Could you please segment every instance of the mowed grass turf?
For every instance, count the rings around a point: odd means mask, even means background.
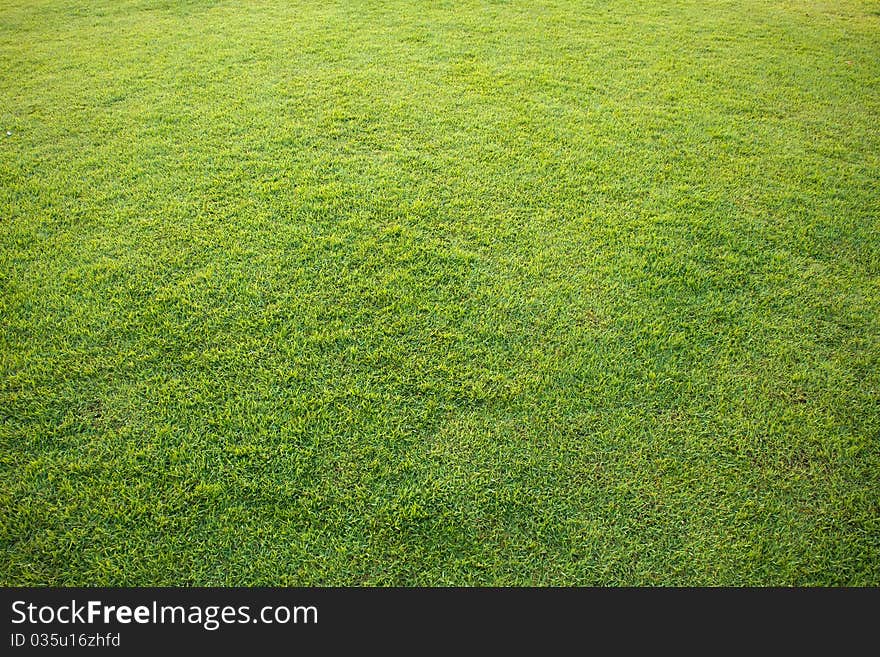
[[[0,578],[3,584],[154,585],[880,585],[880,2],[869,0],[448,1],[0,1],[0,441]]]

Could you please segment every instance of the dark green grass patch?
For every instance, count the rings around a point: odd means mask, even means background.
[[[388,2],[62,1],[0,0],[0,576],[3,584],[387,585],[492,584],[879,585],[880,574],[880,7],[875,0]]]

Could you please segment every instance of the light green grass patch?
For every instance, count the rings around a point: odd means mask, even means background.
[[[6,585],[443,585],[880,585],[880,9],[876,0],[741,0],[432,2],[361,0],[302,2],[0,0],[0,579]]]

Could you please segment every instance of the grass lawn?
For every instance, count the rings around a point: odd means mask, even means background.
[[[880,2],[876,0],[449,0],[210,1],[206,0],[0,0],[0,583],[8,585],[880,585]]]

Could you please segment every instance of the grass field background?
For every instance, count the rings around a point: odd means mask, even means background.
[[[875,0],[415,1],[0,1],[0,578],[3,584],[404,585],[475,584],[880,585],[880,2]]]

